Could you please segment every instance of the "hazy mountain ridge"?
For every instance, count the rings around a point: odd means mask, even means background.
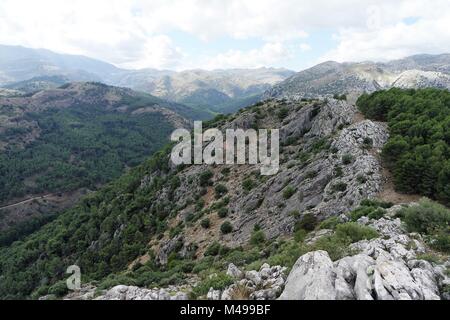
[[[450,53],[440,55],[417,55],[385,63],[364,62],[356,63],[348,63],[326,62],[300,72],[271,88],[264,94],[264,98],[282,97],[293,98],[310,98],[331,96],[345,93],[356,96],[364,92],[372,92],[393,87],[408,88],[420,88],[433,87],[450,89]]]
[[[272,68],[217,70],[210,71],[202,70],[189,70],[180,72],[153,69],[131,70],[122,69],[108,63],[82,56],[59,54],[44,49],[30,49],[22,47],[4,46],[0,45],[0,87],[22,89],[26,92],[34,92],[60,85],[60,80],[65,78],[66,82],[81,81],[99,81],[110,85],[126,87],[147,92],[161,98],[216,112],[220,111],[222,105],[226,112],[243,106],[242,101],[260,95],[274,84],[280,82],[295,73],[293,71]]]

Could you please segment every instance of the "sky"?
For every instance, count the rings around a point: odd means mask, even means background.
[[[450,53],[450,0],[444,0],[289,0],[46,0],[0,0],[0,43],[35,48],[44,48],[61,53],[80,54],[112,63],[120,67],[133,69],[148,68],[182,70],[199,68],[208,70],[234,68],[281,67],[298,71],[327,60],[342,61],[384,61],[421,53]]]

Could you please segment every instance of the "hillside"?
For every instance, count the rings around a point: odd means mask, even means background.
[[[385,63],[364,62],[358,63],[348,63],[326,62],[300,72],[271,88],[264,94],[265,98],[283,97],[299,99],[304,98],[330,97],[336,94],[341,94],[345,93],[356,99],[361,94],[365,92],[372,92],[382,89],[388,89],[392,87],[405,88],[421,88],[434,87],[444,89],[450,89],[450,54],[442,55],[418,55]]]
[[[51,295],[61,296],[67,293],[64,278],[65,267],[75,264],[82,268],[84,290],[67,298],[75,299],[92,298],[100,294],[100,299],[183,299],[189,297],[216,299],[240,296],[249,299],[273,299],[279,296],[290,299],[322,298],[349,299],[437,299],[445,296],[448,289],[448,267],[450,210],[426,199],[418,204],[396,205],[373,199],[381,195],[386,177],[380,155],[390,137],[387,123],[362,119],[355,106],[339,100],[277,101],[260,103],[237,114],[218,118],[206,126],[222,128],[280,128],[281,150],[281,165],[278,175],[263,177],[256,166],[194,166],[173,167],[169,161],[170,147],[165,148],[152,158],[96,192],[87,196],[78,204],[21,242],[0,250],[0,297],[5,298]],[[304,287],[316,289],[302,292]]]
[[[21,235],[24,221],[28,223],[31,219],[38,218],[35,228],[44,222],[38,222],[45,216],[48,221],[49,215],[72,205],[89,189],[93,189],[120,176],[126,168],[136,166],[166,143],[174,128],[189,126],[189,118],[196,115],[192,109],[127,89],[112,87],[96,83],[71,83],[61,88],[43,91],[30,96],[0,98],[0,229],[3,233],[0,239],[2,245],[17,238],[16,232]],[[5,233],[12,226],[14,233]]]
[[[261,94],[275,84],[282,81],[294,73],[286,69],[263,68],[259,69],[238,69],[209,71],[199,70],[192,70],[169,74],[164,76],[140,83],[137,87],[139,89],[159,97],[191,106],[195,106],[209,109],[216,112],[229,113],[234,112],[259,100]]]
[[[191,106],[197,110],[209,111],[212,118],[212,113],[230,113],[258,101],[261,95],[274,84],[280,82],[295,73],[293,71],[272,68],[217,70],[210,71],[202,70],[191,70],[180,72],[150,69],[134,70],[123,69],[102,61],[82,56],[55,53],[48,50],[0,45],[0,87],[22,91],[26,93],[33,93],[41,90],[55,88],[67,82],[80,81],[92,81],[101,82],[115,86],[127,87],[135,90],[144,91],[159,98]]]

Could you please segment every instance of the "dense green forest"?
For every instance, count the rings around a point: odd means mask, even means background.
[[[410,90],[393,89],[361,96],[357,103],[360,110],[369,118],[388,122],[390,133],[390,138],[383,150],[383,157],[388,167],[392,170],[396,187],[399,191],[407,193],[416,193],[439,200],[446,205],[450,205],[450,92],[446,90],[432,89]]]
[[[0,203],[12,198],[19,197],[33,193],[65,192],[84,187],[92,188],[118,177],[122,173],[125,166],[133,167],[140,163],[164,144],[171,132],[172,126],[161,113],[146,113],[134,116],[126,113],[107,111],[103,108],[75,106],[68,109],[49,109],[43,112],[25,114],[26,120],[38,122],[41,132],[40,137],[23,148],[10,148],[0,153]],[[13,135],[17,132],[5,131],[4,135]]]
[[[174,190],[177,186],[176,181],[171,181],[174,173],[169,174],[168,162],[169,148],[154,155],[152,159],[128,172],[119,179],[103,187],[100,191],[88,196],[77,206],[67,211],[35,233],[23,241],[17,241],[8,248],[0,249],[0,298],[19,298],[29,296],[35,289],[40,288],[38,294],[47,293],[48,286],[64,276],[65,268],[70,265],[77,264],[83,269],[83,281],[101,279],[107,275],[124,269],[128,263],[145,251],[148,240],[151,235],[160,234],[166,230],[166,220],[170,214],[176,212],[169,193],[166,203],[159,202],[158,206],[151,206],[155,200],[156,192],[161,186],[170,183]],[[145,174],[156,171],[160,174],[146,188],[140,188],[141,180]]]

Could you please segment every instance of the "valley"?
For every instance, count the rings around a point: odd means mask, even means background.
[[[281,299],[396,300],[402,299],[433,300],[449,298],[449,266],[450,180],[449,55],[421,55],[384,63],[324,63],[299,73],[272,68],[202,71],[125,70],[81,56],[65,56],[46,51],[21,48],[0,49],[7,62],[0,97],[0,298],[5,299],[133,300],[238,299],[265,300]],[[192,129],[195,120],[205,120],[203,129],[278,129],[280,133],[280,167],[277,175],[261,175],[261,165],[176,165],[171,162],[169,137],[175,128]],[[65,269],[73,264],[82,270],[82,289],[68,292]],[[38,67],[43,60],[54,72]]]

